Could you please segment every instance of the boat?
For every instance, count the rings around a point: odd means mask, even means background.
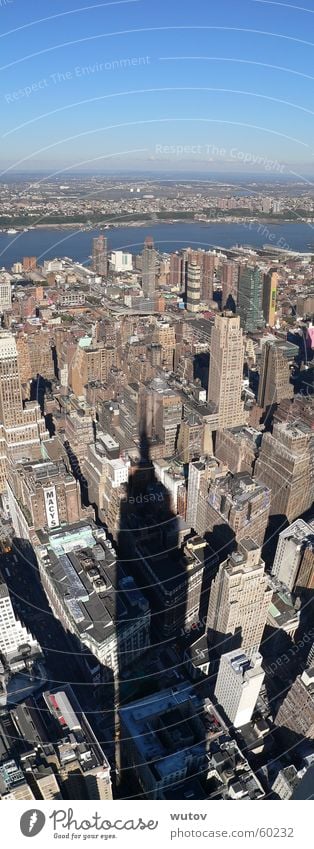
[[[8,235],[12,235],[17,233],[17,230],[13,228],[11,228],[6,231]]]

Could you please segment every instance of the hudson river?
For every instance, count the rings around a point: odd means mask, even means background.
[[[171,252],[186,246],[200,247],[207,249],[217,246],[229,248],[237,244],[258,247],[268,244],[272,246],[304,252],[314,251],[314,224],[298,223],[288,223],[278,224],[250,222],[244,223],[218,223],[214,224],[184,223],[154,223],[145,226],[123,227],[102,231],[108,238],[108,245],[111,250],[123,249],[133,253],[138,253],[142,250],[144,240],[147,235],[152,235],[159,250],[165,252]],[[99,234],[99,230],[84,231],[64,228],[66,229],[36,229],[14,234],[0,233],[0,266],[10,267],[12,263],[20,260],[25,256],[36,256],[41,263],[45,259],[67,256],[81,263],[88,264],[91,252],[92,238]]]

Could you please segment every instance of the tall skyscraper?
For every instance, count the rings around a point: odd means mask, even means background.
[[[189,312],[198,312],[200,308],[201,296],[201,270],[196,258],[192,258],[188,261],[187,276],[187,290],[186,307]]]
[[[238,313],[239,313],[242,327],[245,332],[253,332],[263,327],[265,323],[262,310],[262,293],[263,285],[261,272],[258,266],[248,265],[243,267],[240,274],[238,294]]]
[[[277,299],[278,273],[274,271],[271,271],[264,275],[263,281],[262,304],[263,315],[267,325],[273,327],[275,323],[275,318]]]
[[[6,427],[10,427],[16,425],[21,424],[23,406],[19,371],[18,364],[18,356],[15,338],[9,333],[4,332],[0,334],[0,415],[1,423]]]
[[[182,255],[178,253],[171,253],[170,258],[169,283],[171,287],[174,287],[180,290],[182,283],[182,276],[183,262]]]
[[[92,248],[92,270],[98,275],[105,277],[107,276],[108,261],[107,256],[108,251],[107,248],[107,238],[101,234],[97,237],[93,239]]]
[[[11,281],[4,276],[0,278],[0,312],[2,313],[3,311],[11,308],[12,295],[11,288]]]
[[[144,248],[142,254],[142,289],[145,297],[153,297],[155,293],[156,287],[157,254],[157,253],[154,247],[153,237],[149,236],[145,239]]]
[[[301,421],[292,423],[274,423],[273,434],[267,433],[263,435],[260,453],[255,466],[255,478],[266,485],[271,491],[271,515],[284,516],[291,522],[312,506],[314,494],[314,435],[310,428]]]
[[[250,658],[237,649],[221,656],[215,691],[216,698],[230,721],[236,729],[250,722],[264,678],[264,672],[262,666],[262,656],[258,653]]]
[[[301,519],[298,519],[287,528],[280,533],[273,565],[272,572],[292,593],[296,585],[307,587],[307,583],[305,583],[305,572],[309,566],[309,579],[313,581],[314,565],[314,521],[309,524]]]
[[[222,307],[229,310],[236,311],[236,307],[238,295],[239,264],[232,260],[226,260],[222,265],[221,277],[222,289]]]
[[[268,609],[272,598],[272,590],[268,586],[268,582],[261,556],[261,548],[250,539],[243,539],[239,544],[237,551],[233,552],[225,562],[221,564],[218,573],[211,586],[208,610],[207,623],[210,643],[215,647],[215,651],[220,655],[237,648],[243,649],[250,657],[259,650],[267,618]]]
[[[18,658],[21,658],[20,664],[23,668],[23,658],[41,656],[42,652],[40,647],[37,641],[28,630],[15,616],[8,588],[6,584],[0,579],[0,653],[4,655],[10,665],[13,661],[13,665],[18,667]]]
[[[243,378],[244,350],[243,332],[240,327],[240,318],[227,313],[215,316],[215,324],[212,330],[211,340],[208,391],[208,401],[213,403],[218,414],[218,429],[233,427],[244,424],[246,420],[244,409],[244,404],[241,399],[242,384]]]
[[[216,255],[212,252],[199,251],[198,254],[200,259],[201,277],[201,300],[206,303],[212,300],[213,296],[213,286],[215,270]]]
[[[258,405],[263,408],[276,404],[287,398],[292,398],[294,389],[293,385],[290,381],[290,366],[298,352],[298,347],[290,343],[272,338],[263,344],[259,381],[257,401]]]

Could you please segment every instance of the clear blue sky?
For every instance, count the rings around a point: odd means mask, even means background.
[[[270,173],[282,166],[303,175],[312,174],[313,150],[314,0],[303,0],[304,5],[253,0],[193,0],[133,0],[107,3],[94,0],[26,0],[0,0],[0,83],[1,121],[0,161],[2,171],[13,167],[20,171],[71,167],[75,170],[127,169],[142,170],[264,170],[264,160],[271,159],[277,163]]]

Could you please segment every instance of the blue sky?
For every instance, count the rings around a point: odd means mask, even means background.
[[[118,169],[192,171],[265,171],[265,163],[271,175],[293,172],[301,176],[313,174],[314,0],[302,0],[305,5],[253,0],[193,0],[134,0],[110,4],[83,0],[56,0],[52,2],[33,0],[0,0],[0,86],[1,118],[0,165],[3,172],[49,169],[53,172],[69,167],[73,170],[114,170]]]

